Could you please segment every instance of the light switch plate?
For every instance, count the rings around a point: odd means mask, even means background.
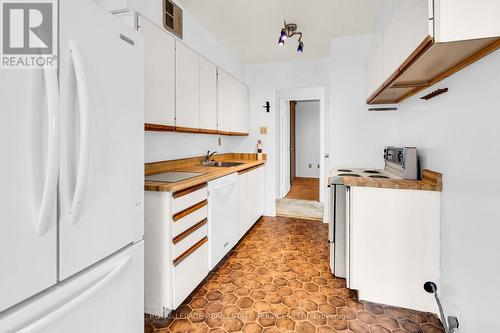
[[[260,134],[267,134],[267,127],[260,127]]]

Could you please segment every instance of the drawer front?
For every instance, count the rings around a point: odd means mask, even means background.
[[[207,238],[204,238],[198,243],[197,248],[174,267],[173,272],[173,309],[176,309],[208,274],[208,247]]]
[[[177,258],[181,256],[193,246],[202,239],[207,236],[208,232],[208,228],[207,219],[199,222],[200,224],[194,226],[195,230],[191,230],[185,231],[186,235],[182,234],[173,239],[174,245],[174,253],[173,258]],[[177,241],[177,238],[183,238],[181,239]]]
[[[183,211],[179,212],[183,215],[174,215],[173,220],[173,236],[175,237],[184,232],[190,228],[194,226],[201,221],[207,218],[208,214],[208,206],[206,200],[194,206],[192,206],[194,210],[192,211],[187,211],[186,215],[182,214]]]
[[[173,198],[173,215],[192,206],[208,198],[208,189],[205,183],[203,186],[192,188],[194,189],[189,189],[174,193]]]

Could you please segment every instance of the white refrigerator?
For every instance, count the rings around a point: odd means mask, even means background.
[[[143,332],[143,181],[144,177],[143,154],[143,79],[144,57],[143,40],[140,33],[89,0],[59,1],[59,70],[0,70],[0,332]]]

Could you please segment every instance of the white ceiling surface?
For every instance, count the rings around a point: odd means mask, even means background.
[[[377,21],[385,0],[180,0],[184,7],[195,18],[216,38],[229,49],[235,53],[242,63],[247,64],[324,57],[329,55],[331,38],[373,32],[377,30]],[[303,33],[304,54],[297,54],[296,50],[298,43],[296,37],[287,40],[284,46],[278,47],[277,42],[284,20],[298,24],[298,30]]]

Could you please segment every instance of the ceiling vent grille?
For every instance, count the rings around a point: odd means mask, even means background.
[[[163,24],[164,28],[172,33],[181,39],[183,35],[183,16],[182,9],[170,0],[163,0]]]

